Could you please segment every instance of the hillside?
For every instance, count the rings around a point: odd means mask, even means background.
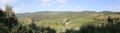
[[[107,23],[105,21],[103,22],[94,22],[96,18],[97,19],[104,19],[103,20],[108,18],[108,16],[110,16],[114,18],[115,17],[119,18],[120,17],[119,12],[110,12],[106,11],[100,12],[86,11],[80,12],[72,12],[68,11],[70,12],[64,11],[65,12],[59,11],[43,11],[39,12],[29,13],[25,13],[19,14],[21,13],[17,14],[17,16],[20,20],[25,21],[27,20],[27,22],[24,22],[26,24],[31,24],[29,23],[28,22],[29,21],[30,22],[31,19],[35,21],[34,22],[39,26],[42,26],[40,25],[44,24],[44,26],[49,26],[53,28],[57,28],[61,25],[61,24],[65,24],[64,23],[63,21],[59,21],[64,18],[69,18],[70,23],[67,25],[71,28],[75,28],[78,27],[82,25],[84,25],[88,23],[93,23],[93,22],[96,23],[100,23],[98,24],[103,23]],[[100,20],[100,21],[101,21],[102,20]],[[57,26],[58,26],[58,27],[57,27]]]

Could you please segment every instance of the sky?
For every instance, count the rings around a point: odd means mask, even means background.
[[[13,7],[13,11],[16,13],[20,13],[31,12],[44,11],[82,11],[87,10],[100,12],[101,11],[107,11],[120,12],[120,0],[0,0],[0,8],[4,9],[6,7],[3,7],[7,4],[11,5]]]

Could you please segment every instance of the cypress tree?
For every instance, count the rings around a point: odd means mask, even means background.
[[[6,23],[5,20],[6,22],[5,15],[2,9],[0,9],[0,33],[8,33],[8,29],[9,30],[6,25]]]
[[[113,21],[110,16],[107,18],[107,20],[109,23],[113,23]]]
[[[4,13],[2,9],[0,9],[0,19],[5,17]]]
[[[6,18],[14,18],[15,16],[13,12],[12,11],[12,7],[8,5],[6,5],[6,9],[5,12]]]
[[[6,5],[5,15],[6,21],[5,21],[7,26],[11,29],[9,30],[13,29],[11,28],[18,24],[18,22],[17,18],[13,12],[12,11],[12,7],[8,5]]]

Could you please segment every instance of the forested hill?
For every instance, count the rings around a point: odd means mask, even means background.
[[[23,18],[24,17],[28,18],[41,19],[49,19],[49,18],[53,19],[58,18],[67,17],[76,18],[87,17],[91,15],[93,18],[95,14],[96,15],[107,15],[108,16],[114,14],[120,14],[120,12],[116,12],[104,11],[100,12],[88,11],[77,12],[71,11],[38,11],[40,12],[27,13],[19,13],[15,14],[17,15],[17,17]]]
[[[120,33],[120,12],[111,12],[107,11],[99,12],[87,11],[79,12],[63,11],[46,11],[38,12],[28,13],[24,13],[14,14],[14,12],[12,12],[12,7],[8,5],[6,5],[5,11],[0,9],[0,32],[3,33]]]
[[[46,19],[56,19],[66,17],[71,17],[69,18],[74,19],[82,17],[87,17],[88,14],[98,13],[97,12],[89,11],[79,12],[67,11],[42,11],[38,12],[28,13],[21,13],[15,14],[18,16],[16,17],[25,18],[31,18],[39,20],[37,19],[41,20]]]
[[[110,11],[103,11],[103,12],[94,12],[94,11],[82,11],[82,12],[73,12],[73,11],[39,11],[39,12],[33,12],[33,13],[19,13],[19,14],[16,14],[17,17],[18,17],[18,19],[23,21],[27,21],[27,22],[25,22],[25,25],[27,23],[27,24],[30,24],[28,23],[30,19],[31,20],[31,19],[34,20],[34,22],[37,22],[38,25],[41,25],[41,23],[45,23],[45,24],[48,24],[49,27],[51,25],[53,28],[58,28],[55,26],[54,27],[52,25],[55,25],[55,24],[63,24],[61,22],[59,22],[61,19],[63,19],[63,18],[69,18],[69,21],[71,21],[70,25],[71,27],[79,27],[79,25],[82,25],[87,23],[91,23],[91,22],[98,23],[100,24],[105,22],[106,23],[106,20],[108,18],[108,16],[111,16],[111,18],[120,18],[120,12],[110,12]],[[98,21],[99,20],[100,22],[93,22],[97,20]],[[103,22],[104,19],[105,21]],[[40,24],[38,24],[39,22]],[[102,21],[102,22],[101,22]],[[59,22],[59,23],[58,22]]]

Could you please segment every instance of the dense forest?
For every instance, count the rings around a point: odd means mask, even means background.
[[[89,11],[77,12],[63,11],[64,12],[60,11],[45,11],[30,13],[14,13],[11,6],[7,5],[6,6],[5,11],[1,9],[0,10],[0,33],[120,33],[120,12],[113,12],[107,11],[99,12]]]

